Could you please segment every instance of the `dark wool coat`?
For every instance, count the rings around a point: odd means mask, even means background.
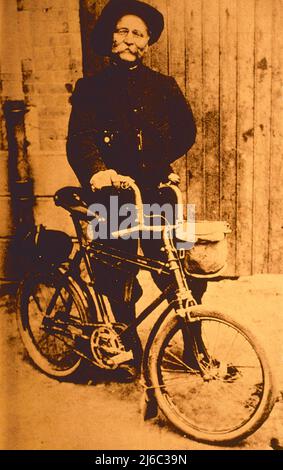
[[[171,171],[169,164],[186,153],[195,141],[196,129],[192,112],[174,78],[156,72],[141,64],[132,70],[120,65],[111,64],[95,76],[79,79],[71,99],[72,109],[69,125],[67,148],[68,160],[82,185],[88,185],[93,174],[104,169],[115,169],[118,173],[132,177],[143,188],[150,188],[162,181],[166,181],[168,175]]]

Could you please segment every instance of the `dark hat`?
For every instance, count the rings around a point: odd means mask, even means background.
[[[147,26],[150,33],[149,45],[153,44],[159,39],[164,27],[164,19],[162,14],[158,10],[146,3],[136,0],[110,0],[103,10],[95,25],[95,26],[91,34],[91,42],[96,54],[105,56],[110,55],[112,46],[112,37],[116,24],[120,18],[126,15],[135,15],[141,18]]]

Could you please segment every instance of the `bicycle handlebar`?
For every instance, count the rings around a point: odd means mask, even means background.
[[[122,182],[121,185],[121,189],[131,189],[134,193],[135,200],[135,204],[137,208],[137,219],[138,223],[140,226],[144,226],[144,220],[143,203],[140,189],[139,188],[135,182]]]
[[[138,231],[136,230],[151,231],[159,231],[164,230],[164,226],[160,226],[150,227],[145,225],[144,220],[144,216],[143,203],[140,189],[136,183],[129,181],[125,182],[121,181],[121,189],[131,189],[134,193],[135,203],[137,210],[137,220],[138,226],[118,231],[111,234],[117,237],[126,235]],[[158,187],[161,189],[164,188],[169,188],[175,193],[177,201],[177,212],[175,228],[183,225],[182,194],[177,184],[168,181],[167,183],[160,183]]]

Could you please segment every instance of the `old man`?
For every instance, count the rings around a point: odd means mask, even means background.
[[[143,64],[142,60],[149,47],[159,39],[164,27],[164,18],[158,10],[143,2],[134,0],[110,0],[99,17],[92,33],[92,44],[96,53],[110,58],[110,64],[93,76],[80,79],[77,83],[72,98],[72,110],[70,119],[67,146],[68,160],[83,187],[91,189],[96,199],[99,190],[116,186],[118,181],[133,179],[141,189],[145,201],[155,203],[158,198],[157,188],[159,183],[167,181],[172,171],[170,164],[187,152],[195,141],[196,128],[191,109],[174,78],[162,74],[152,70]],[[129,324],[135,313],[134,305],[140,294],[138,286],[134,281],[132,293],[129,298],[129,275],[118,275],[104,267],[98,267],[97,279],[104,284],[117,320]],[[143,252],[150,257],[159,258],[160,246],[148,240],[142,242]],[[199,303],[205,288],[205,283],[191,281],[191,288],[196,299]],[[141,347],[136,337],[136,365],[139,370],[141,354]],[[131,252],[137,248],[135,241],[123,242]],[[155,281],[162,289],[162,278],[155,277]]]

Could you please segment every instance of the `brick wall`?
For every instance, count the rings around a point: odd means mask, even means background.
[[[36,223],[42,223],[51,228],[57,228],[72,231],[68,215],[63,210],[54,206],[52,197],[55,191],[65,185],[78,183],[67,162],[65,148],[68,120],[70,112],[69,98],[76,80],[82,75],[81,41],[79,15],[79,0],[3,0],[1,4],[3,18],[10,21],[3,21],[0,69],[0,117],[1,121],[0,134],[0,279],[13,278],[14,274],[8,266],[6,253],[13,228],[10,213],[10,198],[8,180],[8,154],[5,124],[2,113],[2,106],[6,100],[24,99],[28,110],[25,116],[25,127],[28,144],[28,159],[34,184],[36,203],[34,209]]]

